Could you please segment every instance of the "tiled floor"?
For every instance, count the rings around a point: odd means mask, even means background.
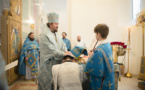
[[[121,81],[119,81],[118,87],[119,85],[118,90],[141,90],[138,86],[138,82],[141,80],[138,80],[138,77],[129,78],[123,77],[121,77]],[[30,81],[18,80],[18,81],[14,83],[14,84],[9,87],[10,89],[11,90],[37,90],[37,83],[36,85],[34,81]]]
[[[138,77],[129,78],[123,77],[121,77],[121,81],[119,81],[118,88],[118,90],[141,90],[138,86],[138,82],[143,82],[140,80],[138,80]]]

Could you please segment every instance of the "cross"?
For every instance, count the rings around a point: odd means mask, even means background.
[[[75,49],[74,48],[73,52],[78,55],[80,53]]]
[[[102,76],[103,75],[103,71],[99,70],[101,73],[99,76]]]
[[[102,88],[97,88],[99,87],[95,88],[98,90],[102,90]]]
[[[53,17],[51,16],[48,17],[51,21]]]
[[[112,47],[110,46],[107,48],[110,49]]]
[[[103,61],[103,60],[100,56],[99,58],[100,62],[99,63],[100,65]]]
[[[113,60],[113,58],[108,52],[109,58],[107,58]]]
[[[109,86],[109,90],[111,90],[111,85],[113,85],[113,83],[110,83],[110,80],[109,83],[110,84],[105,86]]]
[[[93,71],[95,69],[91,69],[91,70],[87,68],[88,69],[88,73]]]
[[[99,81],[97,77],[96,79],[98,81]]]
[[[34,49],[36,49],[36,46],[34,44]]]
[[[92,59],[92,56],[89,60],[92,64],[94,62],[90,59]]]

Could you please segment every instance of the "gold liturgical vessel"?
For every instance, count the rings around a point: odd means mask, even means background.
[[[128,46],[127,51],[128,49],[128,70],[126,74],[125,73],[125,77],[130,78],[132,77],[131,73],[129,71],[129,53],[131,49],[130,48],[130,35],[131,27],[129,28],[128,37]]]
[[[145,62],[144,49],[144,34],[145,20],[145,12],[143,9],[141,12],[137,14],[136,23],[137,26],[142,26],[142,54],[140,68],[139,79],[144,80],[145,80]]]

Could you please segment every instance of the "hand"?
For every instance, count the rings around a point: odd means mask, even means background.
[[[91,56],[94,54],[93,50],[89,51],[88,55]]]
[[[63,54],[65,55],[71,55],[73,54],[69,51],[68,51]]]
[[[68,55],[74,56],[73,55],[69,50]]]
[[[40,59],[38,55],[38,61]]]
[[[28,62],[28,57],[25,57],[25,61]]]
[[[69,52],[66,52],[65,51],[64,56],[69,54],[67,53]]]

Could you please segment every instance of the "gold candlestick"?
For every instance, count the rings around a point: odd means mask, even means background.
[[[131,73],[129,73],[129,51],[131,50],[130,47],[130,37],[131,27],[127,30],[129,30],[128,33],[128,50],[127,48],[128,52],[128,70],[126,74],[125,73],[125,77],[130,78],[132,77]]]

